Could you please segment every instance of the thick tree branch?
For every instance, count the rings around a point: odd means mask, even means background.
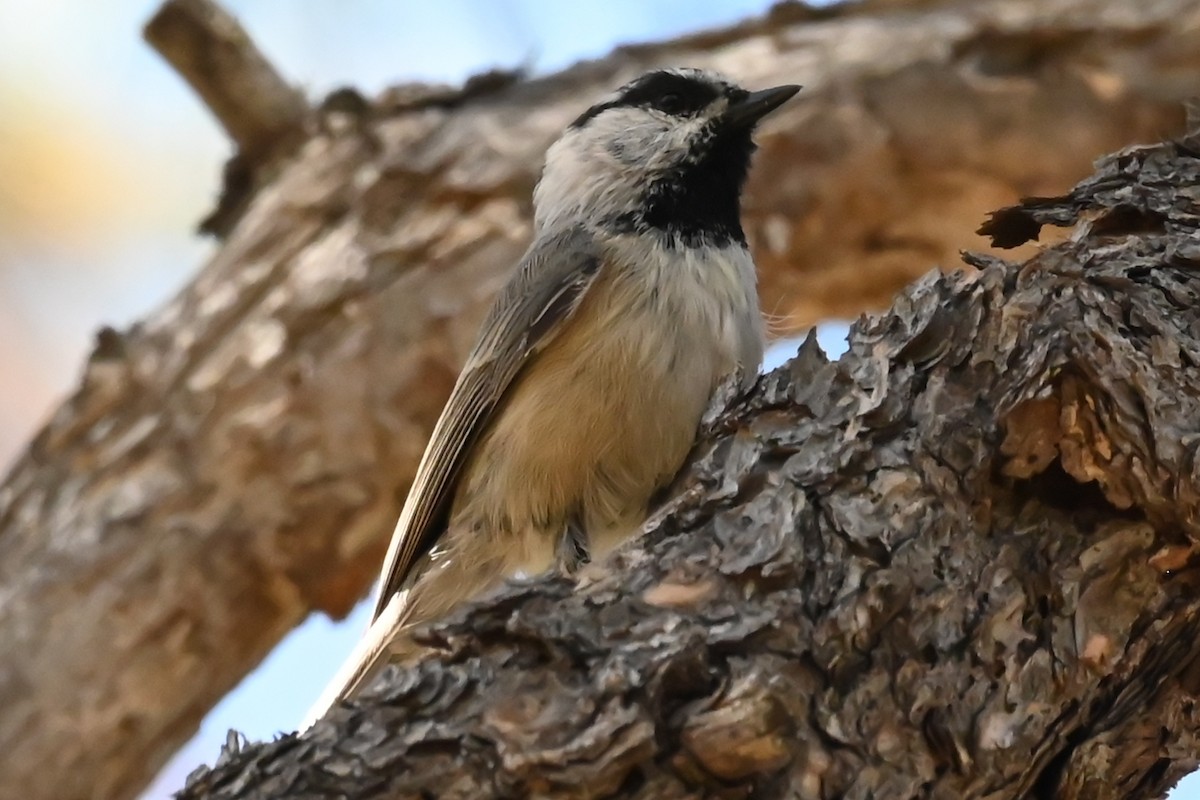
[[[179,296],[129,331],[103,331],[75,394],[60,407],[0,487],[0,787],[0,798],[129,797],[195,728],[203,713],[250,669],[284,633],[315,608],[342,615],[372,579],[418,455],[489,298],[527,242],[530,193],[546,144],[582,107],[620,82],[656,64],[719,67],[747,84],[804,83],[805,99],[764,129],[745,215],[761,273],[765,306],[790,331],[824,316],[846,316],[886,304],[894,291],[935,263],[951,264],[985,211],[1022,194],[1052,194],[1085,174],[1094,155],[1174,129],[1180,101],[1200,84],[1200,9],[1191,1],[1057,0],[1033,3],[871,3],[820,13],[780,10],[764,21],[678,42],[619,50],[611,56],[538,81],[485,80],[460,93],[403,87],[365,104],[343,92],[303,123],[304,141],[254,173],[221,249]]]
[[[342,707],[305,735],[228,751],[216,770],[196,774],[182,797],[191,800],[413,797],[741,797],[1152,798],[1200,762],[1200,572],[1194,543],[1200,530],[1200,481],[1195,471],[1200,415],[1200,152],[1168,143],[1118,154],[1067,197],[1032,202],[997,215],[993,233],[1019,216],[1077,225],[1074,237],[1019,265],[971,255],[980,272],[928,277],[903,294],[888,314],[856,324],[847,356],[829,364],[811,339],[793,361],[770,374],[711,430],[677,484],[672,512],[643,541],[573,581],[555,576],[520,585],[427,631],[433,654],[409,669],[394,671],[361,703]]]

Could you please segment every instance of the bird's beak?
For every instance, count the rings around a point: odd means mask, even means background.
[[[760,120],[796,94],[803,87],[796,85],[783,85],[750,93],[745,99],[730,106],[721,116],[722,122],[729,126],[742,127],[752,127]]]

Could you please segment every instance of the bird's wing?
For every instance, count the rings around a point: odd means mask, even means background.
[[[590,234],[580,228],[570,228],[534,243],[488,313],[475,344],[441,414],[420,463],[385,557],[372,620],[377,619],[397,592],[401,590],[415,561],[432,547],[442,531],[460,473],[476,439],[486,429],[516,376],[532,357],[559,333],[599,274],[602,261],[598,246]]]

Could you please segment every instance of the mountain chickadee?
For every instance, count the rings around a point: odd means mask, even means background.
[[[800,90],[790,84],[751,93],[708,71],[677,69],[646,73],[579,116],[547,152],[544,172],[534,194],[535,239],[491,309],[427,446],[387,552],[371,628],[313,712],[316,719],[335,702],[357,691],[384,665],[414,651],[406,629],[439,616],[517,573],[536,574],[557,563],[570,571],[582,557],[599,558],[635,533],[646,518],[650,499],[680,468],[715,389],[726,379],[739,379],[744,389],[754,381],[764,348],[764,326],[758,306],[755,269],[740,222],[740,193],[749,167],[756,123]]]

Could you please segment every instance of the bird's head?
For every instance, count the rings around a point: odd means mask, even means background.
[[[754,147],[752,134],[757,122],[799,91],[799,86],[784,85],[751,93],[715,73],[690,68],[652,71],[621,87],[615,94],[582,113],[549,149],[543,174],[534,195],[535,219],[539,229],[565,223],[583,223],[631,233],[655,232],[681,244],[745,242],[740,223],[740,195]]]

